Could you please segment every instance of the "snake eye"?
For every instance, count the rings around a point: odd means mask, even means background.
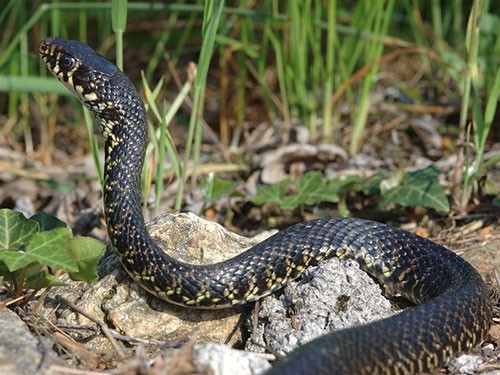
[[[59,61],[61,68],[67,71],[73,69],[76,64],[76,62],[74,58],[68,55],[62,55]]]

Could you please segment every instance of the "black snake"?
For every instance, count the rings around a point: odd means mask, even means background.
[[[40,43],[39,52],[49,69],[90,111],[99,121],[105,141],[105,165],[104,206],[110,239],[125,269],[136,282],[151,293],[172,303],[194,308],[222,308],[257,300],[283,287],[287,282],[300,276],[307,266],[332,256],[355,259],[364,270],[418,305],[390,318],[365,325],[332,333],[316,339],[295,351],[270,371],[277,374],[334,374],[415,373],[438,368],[455,353],[469,349],[478,344],[487,334],[491,318],[491,305],[482,279],[472,266],[446,248],[415,235],[383,224],[357,219],[334,218],[311,221],[292,226],[234,258],[217,264],[198,266],[182,263],[166,255],[152,240],[145,227],[141,209],[140,177],[147,139],[147,124],[145,108],[139,94],[124,73],[113,64],[81,42],[48,37]]]

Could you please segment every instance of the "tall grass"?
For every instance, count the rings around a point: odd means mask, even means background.
[[[193,156],[195,165],[199,164],[199,157],[201,145],[201,134],[202,128],[201,123],[201,119],[203,115],[204,99],[203,101],[206,85],[206,79],[210,62],[214,47],[215,39],[224,3],[224,0],[207,0],[205,3],[205,9],[203,15],[203,38],[198,65],[196,71],[193,88],[193,106],[189,122],[188,133],[181,174],[181,178],[176,198],[175,209],[180,210],[182,203],[185,182],[189,159],[191,156],[191,149],[193,142],[195,147]]]
[[[31,152],[38,147],[30,123],[30,103],[34,92],[68,95],[64,87],[50,77],[44,77],[45,71],[33,51],[40,37],[54,35],[85,41],[90,37],[95,47],[115,45],[117,66],[123,67],[123,42],[133,49],[135,32],[127,29],[127,17],[148,19],[161,13],[164,26],[149,43],[153,54],[143,62],[145,72],[141,88],[145,93],[150,118],[151,136],[143,186],[147,192],[155,182],[156,200],[160,197],[164,175],[180,181],[175,206],[180,209],[188,174],[187,164],[191,159],[196,172],[201,148],[202,130],[200,124],[204,111],[205,82],[212,66],[219,75],[221,86],[221,115],[218,134],[224,146],[238,146],[246,122],[250,93],[260,92],[266,117],[283,121],[286,130],[298,124],[306,125],[313,140],[344,144],[352,155],[359,151],[365,137],[375,79],[382,63],[402,49],[415,52],[431,50],[446,62],[439,67],[462,89],[461,134],[464,142],[470,140],[475,148],[465,148],[462,189],[459,206],[465,206],[484,167],[492,164],[494,160],[483,161],[487,137],[491,133],[498,100],[500,44],[493,27],[500,19],[493,13],[493,1],[474,0],[470,14],[461,1],[452,0],[445,5],[436,0],[361,1],[346,5],[339,1],[295,0],[258,2],[238,1],[226,7],[222,1],[198,1],[194,3],[134,2],[115,0],[108,2],[62,2],[42,1],[37,8],[30,8],[34,3],[8,0],[0,13],[0,21],[3,33],[0,37],[0,91],[8,95],[0,104],[9,118],[17,118],[17,126],[11,128],[9,136],[22,139],[26,151]],[[189,120],[187,140],[182,154],[178,150],[167,128],[182,101],[193,95],[193,109]],[[194,82],[180,82],[175,73],[179,59],[188,50],[198,65]],[[41,122],[46,139],[54,132],[45,125],[56,122],[54,112],[46,109],[56,106],[52,100],[42,112],[52,120]],[[93,135],[93,125],[87,120],[87,133],[91,139],[90,146],[97,164],[99,159],[97,141]],[[172,103],[165,101],[165,93],[170,80],[175,80],[179,93]],[[420,53],[426,73],[430,73],[435,62],[428,59],[431,53]],[[351,110],[347,116],[339,114],[340,103]],[[170,70],[164,70],[167,53]],[[165,157],[173,168],[165,169]],[[89,28],[88,24],[96,22],[98,27]],[[468,19],[467,34],[462,30]]]
[[[481,32],[480,22],[481,16],[485,14],[488,8],[488,1],[477,0],[473,4],[468,21],[465,44],[466,44],[466,74],[463,86],[463,99],[460,120],[460,126],[466,145],[473,144],[473,151],[469,147],[465,147],[465,167],[463,171],[463,184],[459,207],[459,211],[464,212],[469,201],[472,189],[477,188],[474,184],[483,167],[483,158],[487,138],[491,130],[500,96],[500,65],[498,65],[498,54],[496,63],[488,61],[480,61],[479,51],[482,37],[485,38],[485,31]],[[495,51],[500,53],[500,43],[498,39],[492,46]],[[491,164],[500,163],[500,156],[498,155],[487,163]],[[471,108],[472,115],[470,123],[468,119],[468,113]]]
[[[351,155],[357,153],[363,132],[366,125],[368,113],[370,108],[370,95],[374,82],[374,78],[379,69],[379,64],[374,64],[362,80],[359,94],[358,105],[354,112],[354,116],[352,119],[352,136],[349,149]],[[392,17],[394,1],[380,2],[366,2],[367,6],[362,8],[359,6],[354,14],[354,19],[359,26],[364,25],[366,31],[372,32],[376,36],[386,36]],[[375,40],[364,45],[365,62],[374,62],[380,59],[383,52],[383,44],[379,41]]]
[[[289,0],[280,5],[277,1],[263,3],[262,10],[271,16],[264,20],[262,42],[253,39],[247,43],[262,44],[261,54],[254,61],[259,83],[266,86],[265,76],[270,53],[275,65],[278,82],[279,102],[276,103],[272,88],[264,87],[268,102],[279,111],[279,117],[283,118],[286,126],[290,127],[292,117],[298,120],[308,128],[312,137],[327,141],[338,140],[334,135],[340,133],[334,126],[336,121],[331,99],[336,88],[353,74],[356,68],[378,60],[383,52],[383,38],[387,36],[388,30],[392,20],[394,1],[384,2],[357,2],[353,9],[350,23],[347,27],[338,24],[339,4],[335,1],[324,2],[319,0],[301,1]],[[351,154],[356,152],[366,124],[366,118],[369,108],[369,98],[373,84],[373,79],[378,70],[378,64],[372,64],[370,69],[361,80],[361,89],[356,93],[349,88],[347,97],[353,107],[352,116],[353,130],[350,145]]]

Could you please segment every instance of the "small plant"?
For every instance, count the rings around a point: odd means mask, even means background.
[[[221,179],[214,173],[210,172],[205,179],[203,179],[201,183],[201,187],[204,198],[204,203],[209,204],[218,201],[224,197],[231,196],[236,190],[240,183],[232,181],[228,181]]]
[[[377,173],[369,178],[354,175],[337,178],[328,181],[319,171],[311,171],[298,178],[295,184],[295,189],[290,193],[290,179],[283,180],[271,186],[260,186],[257,194],[253,199],[253,203],[260,205],[267,203],[277,203],[282,210],[293,210],[305,205],[311,206],[326,202],[338,203],[341,216],[348,216],[349,212],[345,204],[346,195],[351,192],[362,192],[366,195],[370,195],[380,193],[381,197],[379,208],[387,209],[396,204],[413,207],[418,206],[429,207],[441,212],[448,212],[450,208],[446,195],[438,180],[439,169],[432,165],[424,169],[413,172],[403,173],[389,173],[385,171]]]
[[[396,204],[403,206],[412,207],[421,206],[435,209],[440,212],[449,212],[450,208],[448,200],[443,189],[438,181],[439,170],[436,166],[431,165],[426,168],[413,172],[403,173],[400,179],[396,177],[394,184],[381,184],[381,195],[382,199],[379,204],[379,208],[387,209]]]
[[[292,193],[287,193],[287,188],[290,184],[290,179],[283,180],[274,185],[268,186],[260,186],[257,194],[252,201],[258,205],[269,202],[273,202],[278,203],[281,209],[288,210],[293,210],[304,205],[314,205],[323,202],[330,202],[334,203],[339,201],[339,189],[338,180],[327,181],[319,171],[311,171],[298,178],[295,184],[295,191]]]
[[[72,280],[90,282],[97,279],[96,266],[104,251],[105,247],[101,242],[88,237],[74,238],[67,224],[52,216],[45,213],[39,213],[28,219],[21,213],[10,209],[0,209],[0,285],[5,286],[9,290],[13,300],[17,300],[24,297],[30,299],[45,287],[47,292],[52,286],[65,285],[60,277],[63,273],[67,272]]]
[[[460,122],[460,127],[463,131],[462,136],[465,146],[465,166],[459,165],[463,174],[463,181],[460,201],[458,209],[462,213],[466,212],[472,193],[478,190],[477,185],[479,180],[483,178],[487,167],[500,162],[500,156],[494,156],[488,160],[484,160],[487,139],[493,128],[498,102],[500,98],[500,69],[498,63],[498,54],[500,50],[495,25],[500,18],[492,13],[488,13],[488,6],[479,1],[474,1],[467,25],[466,40],[466,69],[465,80],[463,84],[463,97]],[[479,50],[486,51],[492,56],[497,58],[485,59]],[[493,195],[499,195],[498,189],[488,192]],[[469,124],[469,110],[472,114]]]

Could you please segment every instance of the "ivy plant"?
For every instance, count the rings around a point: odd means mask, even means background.
[[[440,184],[438,178],[439,174],[439,170],[435,165],[431,165],[426,168],[412,172],[405,173],[399,183],[389,188],[381,190],[382,199],[378,206],[384,209],[389,208],[395,204],[412,207],[421,206],[431,208],[441,212],[449,212],[450,208],[449,203],[443,188]]]
[[[432,165],[424,169],[413,172],[403,173],[384,171],[379,172],[368,178],[355,175],[341,177],[327,180],[320,171],[311,171],[298,178],[295,185],[291,188],[291,179],[285,179],[273,185],[267,186],[261,185],[253,199],[253,203],[259,205],[267,203],[274,203],[284,210],[293,210],[304,205],[312,206],[325,202],[339,203],[339,208],[344,207],[340,214],[347,215],[348,211],[344,204],[347,193],[360,192],[366,195],[380,194],[381,199],[379,203],[379,209],[391,209],[395,204],[412,207],[417,206],[429,207],[442,212],[448,212],[450,208],[446,195],[438,180],[439,171],[436,166]]]
[[[99,241],[88,237],[73,237],[72,232],[66,223],[46,213],[39,213],[27,219],[22,213],[9,209],[0,209],[0,285],[7,287],[14,298],[22,296],[30,292],[34,296],[40,289],[64,284],[60,277],[63,273],[67,272],[72,280],[83,281],[89,283],[97,278],[96,266],[105,249],[105,245]]]

